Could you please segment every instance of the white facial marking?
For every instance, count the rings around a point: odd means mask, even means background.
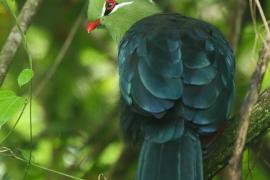
[[[125,6],[130,5],[135,2],[133,1],[129,1],[131,2],[124,2],[117,5],[115,7],[110,14],[114,13],[116,11],[121,8]]]
[[[104,2],[103,9],[102,10],[101,17],[105,15],[104,14],[106,10],[106,2]]]
[[[129,1],[131,2],[124,2],[116,5],[114,8],[109,14],[111,14],[115,12],[119,9],[127,5],[131,5],[131,4],[135,2],[133,1]],[[102,13],[101,12],[101,17],[103,17],[105,13],[106,9],[106,1],[103,6]]]

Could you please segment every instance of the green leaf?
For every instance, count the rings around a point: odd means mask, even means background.
[[[18,110],[21,109],[26,102],[26,98],[21,97],[17,96],[16,95],[14,92],[5,90],[0,90],[0,128],[13,117]]]
[[[18,78],[18,83],[20,87],[21,87],[26,84],[32,79],[34,74],[32,69],[24,69],[20,74]]]

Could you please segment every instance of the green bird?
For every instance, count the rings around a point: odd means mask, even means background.
[[[107,29],[119,47],[118,57],[121,99],[121,124],[125,137],[141,143],[141,149],[137,171],[136,180],[204,180],[201,137],[215,134],[229,117],[231,112],[234,96],[234,74],[235,68],[234,57],[231,47],[220,31],[206,22],[174,13],[162,13],[159,7],[151,0],[93,0],[89,1],[87,31],[90,32],[99,27]]]

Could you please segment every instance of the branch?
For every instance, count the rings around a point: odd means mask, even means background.
[[[243,18],[245,10],[246,10],[247,4],[246,0],[237,0],[237,2],[233,2],[234,10],[231,16],[232,25],[231,28],[229,36],[229,39],[231,43],[232,49],[233,49],[235,53],[237,50],[239,40],[242,27]]]
[[[22,37],[16,25],[14,25],[0,53],[0,87],[1,87],[7,74],[9,68],[14,56],[16,53],[22,41]],[[22,9],[18,18],[19,25],[23,33],[27,33],[26,32],[30,25],[33,18],[36,13],[38,8],[43,0],[27,0]]]
[[[236,119],[229,122],[227,127],[224,132],[224,136],[221,136],[217,141],[215,145],[216,148],[214,150],[205,161],[204,164],[205,179],[211,179],[215,175],[228,164],[228,162],[233,152],[235,139],[237,136],[237,128],[240,122]],[[247,135],[246,145],[248,145],[266,133],[270,127],[270,88],[260,96],[256,104],[252,109],[250,117],[250,124]]]
[[[261,86],[261,82],[266,70],[269,63],[270,53],[270,34],[267,30],[266,40],[260,53],[260,54],[256,69],[252,77],[250,84],[248,93],[245,99],[241,108],[240,116],[241,116],[240,124],[237,137],[235,144],[234,152],[229,164],[230,164],[229,169],[229,175],[231,180],[237,180],[241,179],[242,171],[242,156],[244,149],[247,133],[249,125],[249,116],[250,118],[252,108],[256,102],[258,98],[258,94]]]
[[[34,95],[34,96],[38,96],[41,92],[47,85],[50,81],[58,68],[62,62],[75,36],[81,25],[82,24],[85,17],[85,12],[87,8],[88,3],[87,0],[84,6],[83,6],[81,11],[73,25],[64,43],[55,60],[54,61],[53,65],[50,67],[45,77],[38,86],[36,90],[35,88]]]

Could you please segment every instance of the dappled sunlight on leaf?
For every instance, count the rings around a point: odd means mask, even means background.
[[[81,50],[80,49],[79,60],[80,58],[80,63],[84,66],[91,66],[91,65],[99,63],[103,61],[106,61],[108,57],[104,54],[100,52],[93,48],[89,47]]]
[[[33,101],[32,108],[32,113],[33,131],[33,137],[35,137],[41,133],[46,127],[46,125],[44,117],[44,112],[42,107],[39,103],[39,102],[34,99]],[[30,119],[29,112],[29,106],[28,104],[15,130],[15,132],[19,133],[23,138],[28,139],[29,137],[29,117]],[[14,123],[10,124],[12,126],[13,124]]]
[[[33,154],[35,158],[35,162],[42,165],[47,165],[52,161],[52,157],[53,143],[51,139],[44,139],[38,143],[38,146],[33,153]]]
[[[120,154],[122,149],[123,149],[123,145],[120,143],[111,143],[104,151],[101,156],[100,159],[100,163],[104,165],[112,165],[118,158]]]
[[[21,87],[29,82],[33,78],[34,74],[34,73],[32,69],[24,69],[19,75],[17,81],[18,81],[18,85]]]
[[[267,69],[266,74],[265,72],[264,78],[262,83],[261,92],[265,91],[266,89],[270,87],[270,65]]]
[[[30,52],[32,55],[34,60],[40,60],[44,58],[47,54],[51,45],[51,38],[48,32],[44,29],[38,26],[31,26],[27,33],[27,39]]]
[[[12,118],[15,117],[16,119],[16,116],[19,110],[22,110],[23,106],[26,102],[26,99],[22,97],[18,97],[14,92],[5,90],[0,90],[0,128],[7,122]]]

